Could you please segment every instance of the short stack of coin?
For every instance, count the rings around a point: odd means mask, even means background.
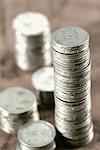
[[[42,67],[42,68],[37,70],[37,71],[33,73],[32,78],[32,83],[35,88],[37,92],[36,93],[38,101],[40,105],[46,107],[44,106],[48,107],[46,106],[50,107],[53,106],[54,102],[54,68],[51,66],[47,66],[49,67]]]
[[[16,40],[15,41],[15,56],[17,65],[23,70],[28,71],[34,70],[42,66],[46,66],[51,64],[52,63],[51,59],[50,44],[51,37],[50,30],[50,25],[47,17],[42,14],[35,12],[26,12],[22,14],[20,14],[14,19],[13,23],[13,27],[15,30],[15,36]]]
[[[17,150],[54,150],[56,146],[54,141],[55,137],[56,134],[55,129],[52,124],[51,124],[48,122],[41,120],[40,121],[30,122],[22,126],[18,131],[18,143],[16,147]]]
[[[90,59],[89,38],[89,34],[84,30],[82,28],[69,26],[71,27],[65,27],[58,30],[53,33],[52,48],[53,58],[53,62],[55,73],[55,87],[54,91],[55,101],[55,121],[57,129],[61,132],[64,137],[66,137],[67,142],[68,142],[74,146],[79,146],[88,144],[93,138],[93,125],[91,117],[91,81],[90,77],[91,65]]]
[[[16,134],[16,133],[20,126],[29,121],[32,120],[38,121],[39,119],[39,114],[37,108],[37,103],[35,95],[29,90],[25,88],[19,87],[11,87],[5,90],[0,93],[0,128],[4,131],[10,134]]]

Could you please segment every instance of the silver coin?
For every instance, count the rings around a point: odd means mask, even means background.
[[[45,147],[41,148],[43,147],[40,148],[42,150],[55,150],[56,146],[55,142],[52,143],[52,144],[44,148]],[[34,148],[26,147],[23,145],[21,145],[21,150],[38,150],[40,149],[38,148]]]
[[[34,74],[33,72],[32,79],[32,83],[35,88],[37,92],[37,99],[38,99],[40,104],[43,105],[50,105],[54,103],[54,97],[53,99],[54,93],[54,68],[50,66],[46,67],[42,67],[41,69],[38,69]]]
[[[89,34],[84,30],[78,27],[65,27],[60,29],[53,33],[52,44],[52,48],[53,62],[55,74],[54,77],[55,84],[54,88],[55,110],[55,121],[56,127],[66,138],[67,142],[68,142],[73,145],[80,145],[88,143],[92,140],[93,136],[93,128],[91,116],[91,77],[90,79],[91,73],[91,62],[90,57],[89,38]]]
[[[18,140],[22,148],[23,147],[27,147],[25,148],[29,147],[31,149],[33,148],[36,149],[34,148],[38,149],[36,148],[40,149],[38,148],[43,149],[50,148],[54,147],[55,143],[54,144],[54,140],[56,133],[54,127],[49,123],[45,121],[41,120],[39,121],[34,122],[30,122],[21,127],[18,132]]]
[[[25,123],[31,120],[39,120],[39,114],[37,108],[37,101],[35,96],[34,93],[29,90],[25,88],[19,87],[11,87],[5,90],[0,93],[0,100],[1,98],[0,105],[0,128],[6,132],[12,134],[14,133],[15,134],[20,126]]]
[[[52,45],[55,50],[59,52],[63,51],[61,52],[64,53],[74,53],[74,50],[73,52],[72,48],[76,48],[76,53],[79,48],[79,50],[83,48],[82,47],[80,47],[88,43],[89,39],[89,36],[87,32],[81,28],[77,27],[72,27],[68,26],[70,27],[64,27],[60,29],[55,32],[54,31]]]
[[[36,98],[34,94],[30,90],[20,87],[11,87],[5,90],[0,93],[0,108],[5,110],[6,111],[10,114],[20,114],[28,111],[34,107],[36,111],[37,105]]]
[[[32,78],[32,82],[35,87],[35,89],[40,90],[38,91],[42,91],[53,92],[54,90],[54,68],[52,67],[44,67],[38,70],[34,73],[33,72]]]
[[[51,41],[50,24],[47,17],[46,16],[39,13],[33,12],[26,12],[22,14],[19,14],[13,21],[13,27],[15,30],[15,50],[14,52],[16,60],[17,65],[23,70],[28,71],[37,69],[43,66],[47,66],[51,64],[52,64],[51,53],[50,48],[51,50],[50,41]]]
[[[66,141],[72,145],[77,147],[78,145],[78,147],[87,145],[88,144],[91,142],[94,136],[94,134],[93,130],[90,132],[89,132],[88,136],[83,139],[79,140],[80,139],[76,140],[68,139],[67,137]]]
[[[22,150],[18,142],[16,145],[16,150]]]
[[[26,12],[24,13],[19,15],[14,19],[13,24],[13,28],[21,32],[26,35],[31,35],[29,34],[34,35],[32,34],[38,35],[39,33],[43,33],[42,32],[45,28],[46,32],[47,32],[49,24],[47,17],[39,13],[35,12]],[[36,28],[33,28],[34,27]]]
[[[74,135],[73,141],[74,140],[76,140],[81,139],[79,140],[83,139],[88,136],[90,132],[93,132],[93,125],[91,124],[89,124],[90,126],[88,130],[86,130],[83,134],[82,131],[79,135],[75,134]],[[66,136],[64,137],[66,137],[67,134],[66,133],[62,135]],[[78,132],[77,131],[77,133],[78,133]],[[73,134],[72,133],[72,135],[73,135]]]

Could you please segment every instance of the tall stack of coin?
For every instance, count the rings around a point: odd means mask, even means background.
[[[28,71],[36,69],[42,66],[46,66],[51,64],[52,63],[51,59],[50,44],[51,35],[50,34],[50,25],[47,17],[42,14],[35,12],[26,12],[24,13],[19,15],[14,19],[13,23],[13,27],[15,30],[16,39],[15,42],[15,56],[17,65],[23,70]]]
[[[41,120],[40,121],[30,122],[24,125],[19,129],[18,134],[18,139],[17,150],[54,150],[56,146],[54,140],[56,134],[55,129],[52,124],[51,124],[48,122]]]
[[[53,36],[52,45],[53,61],[55,72],[55,88],[54,92],[55,100],[55,121],[57,129],[61,132],[68,142],[74,146],[78,146],[85,145],[91,141],[93,137],[93,125],[91,117],[91,82],[90,75],[91,65],[90,58],[89,39],[89,35],[86,31],[81,28],[77,27],[71,27],[65,27],[58,30],[54,32]]]
[[[51,107],[54,103],[54,68],[51,66],[47,66],[49,67],[43,67],[40,69],[38,69],[34,74],[33,72],[32,79],[32,83],[36,90],[36,93],[38,101],[41,106],[48,107],[46,106]]]
[[[27,122],[31,120],[35,120],[35,121],[39,120],[39,114],[37,108],[37,103],[35,95],[30,90],[20,87],[11,87],[5,90],[0,93],[0,128],[6,132],[10,134],[15,134],[20,126]]]

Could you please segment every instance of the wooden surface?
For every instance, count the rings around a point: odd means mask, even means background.
[[[91,37],[90,44],[91,49],[92,69],[92,102],[93,106],[92,109],[92,113],[94,124],[94,128],[95,134],[93,142],[86,147],[84,148],[79,149],[82,150],[100,150],[100,1],[98,0],[0,0],[0,89],[1,91],[6,88],[12,86],[23,86],[32,90],[33,92],[33,88],[31,82],[31,73],[27,73],[23,72],[19,69],[18,68],[15,63],[15,60],[12,53],[14,46],[14,33],[12,29],[11,24],[12,20],[18,13],[23,12],[28,10],[32,11],[38,11],[43,13],[47,15],[48,16],[51,23],[52,30],[54,30],[62,26],[69,25],[76,25],[80,26],[84,28],[89,32]],[[15,150],[15,146],[17,139],[16,137],[12,135],[8,135],[2,131],[0,129],[0,150]],[[52,111],[45,111],[47,110],[41,112],[41,118],[47,120],[51,122],[53,122],[53,115]],[[59,136],[57,136],[57,140],[56,138],[58,148],[56,149],[65,150],[69,149],[66,145],[65,147],[63,142]]]

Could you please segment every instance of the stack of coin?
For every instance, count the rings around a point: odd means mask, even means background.
[[[37,92],[36,93],[38,101],[41,106],[47,106],[45,107],[49,106],[51,107],[54,103],[54,68],[51,66],[47,66],[49,67],[43,67],[35,72],[34,74],[33,72],[32,79],[32,83],[35,88]]]
[[[41,120],[39,121],[32,122],[32,121],[22,126],[18,131],[18,139],[17,150],[54,150],[56,146],[54,140],[56,134],[55,129],[52,124],[51,124],[48,122]]]
[[[35,95],[30,90],[20,87],[11,87],[5,90],[0,93],[0,128],[6,132],[10,134],[15,134],[20,126],[27,122],[31,120],[39,120],[39,114],[37,108],[37,103]]]
[[[50,44],[51,35],[50,32],[50,25],[47,17],[42,14],[34,12],[26,12],[24,13],[19,15],[14,19],[13,23],[13,27],[15,30],[15,39],[16,37],[15,44],[15,56],[17,65],[23,70],[27,71],[34,70],[42,66],[50,65],[52,63],[51,59]]]
[[[91,65],[90,58],[89,39],[89,35],[86,31],[81,28],[77,27],[71,27],[73,26],[69,27],[65,27],[58,30],[54,32],[53,37],[52,44],[53,62],[55,73],[55,87],[54,91],[55,103],[55,121],[57,129],[60,131],[70,144],[77,146],[85,145],[91,141],[93,137],[93,126],[91,116],[91,82],[90,75]]]

